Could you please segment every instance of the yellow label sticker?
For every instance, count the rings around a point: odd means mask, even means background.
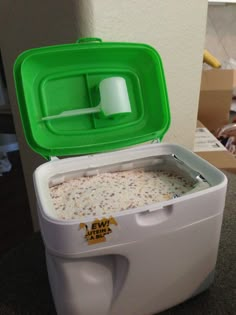
[[[113,217],[108,218],[110,219],[104,218],[100,219],[102,220],[97,219],[92,222],[91,224],[91,228],[89,229],[88,225],[84,223],[80,223],[80,229],[86,229],[85,236],[84,236],[89,245],[98,244],[96,243],[106,242],[106,238],[105,235],[112,233],[112,228],[111,230],[110,225],[118,225],[116,221]]]

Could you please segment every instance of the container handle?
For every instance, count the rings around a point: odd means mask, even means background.
[[[85,38],[80,38],[75,42],[80,44],[85,43],[91,43],[98,42],[102,42],[102,39],[93,37],[83,37]]]

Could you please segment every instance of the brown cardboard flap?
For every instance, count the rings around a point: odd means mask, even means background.
[[[212,151],[210,152],[197,152],[196,154],[203,158],[216,167],[222,170],[230,171],[231,172],[236,173],[236,158],[228,151]],[[204,128],[205,126],[199,121],[197,121],[197,128]]]
[[[233,88],[236,88],[236,70],[234,70],[233,73]]]
[[[212,151],[214,152],[199,152],[196,154],[202,157],[202,158],[206,160],[210,163],[216,167],[220,169],[231,171],[236,173],[236,159],[230,152],[226,151],[220,151],[216,152]]]
[[[233,82],[234,70],[218,70],[207,70],[202,72],[201,90],[199,100],[198,119],[203,122],[203,123],[213,134],[216,130],[229,122],[229,114],[232,101],[233,89]]]
[[[233,70],[228,70],[214,69],[212,70],[206,70],[202,72],[201,89],[203,91],[222,91],[226,90],[227,91],[232,90],[233,84],[234,75]]]

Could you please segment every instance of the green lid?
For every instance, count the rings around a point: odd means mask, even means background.
[[[17,58],[14,68],[14,75],[17,95],[25,136],[32,149],[47,159],[53,156],[62,156],[87,154],[113,150],[141,143],[155,139],[162,139],[170,124],[170,117],[168,99],[162,64],[160,57],[156,50],[148,45],[133,43],[123,43],[103,42],[97,39],[83,39],[74,44],[61,45],[28,50],[24,52]],[[131,110],[120,114],[106,116],[103,111],[81,115],[68,116],[57,119],[43,120],[47,117],[60,114],[60,113],[85,108],[93,108],[99,105],[102,98],[101,94],[100,85],[106,78],[123,78],[126,85]]]

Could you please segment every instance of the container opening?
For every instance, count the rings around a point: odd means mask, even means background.
[[[59,219],[77,219],[83,217],[91,217],[105,216],[132,209],[140,208],[195,192],[208,188],[210,185],[199,172],[192,169],[180,160],[174,155],[167,155],[156,157],[138,159],[127,162],[113,164],[100,167],[86,169],[54,176],[50,178],[49,187],[50,193],[56,214]]]

